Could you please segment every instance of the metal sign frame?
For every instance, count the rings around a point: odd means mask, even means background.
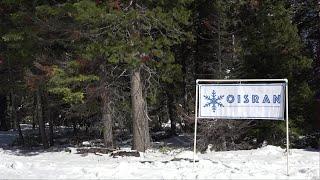
[[[276,82],[280,82],[285,83],[285,111],[286,131],[286,141],[287,167],[287,174],[289,177],[289,131],[288,112],[288,104],[289,106],[288,97],[288,80],[286,79],[197,79],[196,82],[196,92],[195,111],[195,118],[194,137],[194,144],[193,151],[194,149],[193,156],[193,163],[195,163],[196,148],[197,142],[197,127],[198,119],[211,119],[213,118],[208,118],[198,117],[199,95],[199,86],[201,82],[212,83],[227,83],[225,82],[234,83],[241,83],[246,82],[244,83],[251,82],[261,83]]]

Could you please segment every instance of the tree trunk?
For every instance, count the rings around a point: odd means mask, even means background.
[[[18,130],[19,136],[20,141],[21,140],[23,146],[24,144],[24,140],[22,132],[20,125],[20,119],[21,117],[19,116],[20,114],[17,109],[18,109],[15,95],[13,90],[12,88],[10,89],[11,93],[11,103],[12,107],[11,116],[13,120],[13,126],[15,130]]]
[[[50,143],[49,141],[51,147],[52,146],[54,145],[54,127],[53,122],[54,121],[50,120],[49,127],[49,135],[50,141],[49,139]]]
[[[221,80],[222,76],[222,64],[221,49],[221,22],[220,22],[221,20],[220,13],[218,13],[218,55],[219,71],[219,77]]]
[[[36,111],[37,107],[37,98],[36,93],[34,93],[33,100],[33,110],[34,112],[32,116],[32,129],[35,130],[37,117],[37,112],[36,114],[37,110]]]
[[[53,119],[52,112],[49,107],[48,110],[47,115],[49,119],[49,140],[50,146],[53,146],[54,144],[54,123]]]
[[[318,78],[320,78],[320,31],[318,27],[318,42],[316,52],[317,50],[316,55],[316,65],[318,69],[319,67],[318,72]],[[319,17],[318,22],[319,24],[320,22],[320,11],[318,13],[318,19]],[[318,8],[320,9],[320,0],[318,0]]]
[[[72,117],[73,123],[72,121],[73,127],[73,135],[76,136],[77,134],[78,133],[76,120],[73,118]]]
[[[150,145],[149,125],[145,107],[145,101],[143,95],[140,71],[140,67],[138,67],[133,70],[131,80],[131,93],[132,107],[133,129],[133,149],[138,150],[136,151],[144,152]]]
[[[7,100],[6,95],[4,95],[0,94],[0,129],[1,131],[5,131],[9,130],[6,120],[6,114],[5,116],[7,105]]]
[[[185,60],[183,60],[182,69],[183,75],[184,73],[183,80],[183,108],[188,111],[186,112],[189,113],[188,102],[188,96],[187,81],[188,72],[187,71],[187,65]]]
[[[53,106],[51,106],[50,101],[50,97],[47,93],[43,93],[42,97],[45,99],[42,99],[42,109],[44,116],[49,124],[49,145],[52,146],[54,145],[54,120],[52,114],[53,110]]]
[[[21,116],[20,118],[21,114],[19,112],[15,113],[17,114],[17,127],[19,135],[19,139],[21,140],[21,143],[24,147],[25,144],[23,134],[21,129],[20,122]]]
[[[175,99],[174,95],[171,91],[174,89],[173,84],[169,84],[167,87],[167,92],[166,92],[168,100],[167,102],[168,112],[171,124],[171,129],[170,131],[171,135],[176,135],[176,125],[178,117],[176,108],[175,103]]]
[[[15,101],[15,96],[12,88],[11,87],[10,92],[11,107],[10,116],[11,122],[13,123],[12,126],[14,130],[17,130],[17,113],[16,109],[17,109]]]
[[[45,128],[45,123],[43,118],[43,114],[42,99],[42,94],[40,89],[39,87],[36,94],[37,100],[37,107],[36,112],[37,110],[37,115],[39,126],[40,133],[41,137],[42,145],[43,143],[44,148],[48,148],[49,146],[47,139]]]
[[[102,120],[104,127],[104,129],[103,134],[105,147],[110,148],[114,148],[113,139],[113,124],[111,112],[110,101],[109,93],[107,88],[104,88],[103,92],[101,93],[102,107],[101,112],[102,110]]]
[[[188,78],[193,75],[192,74],[190,75],[191,72],[187,71],[191,68],[188,67],[192,67],[192,62],[191,64],[190,59],[192,59],[192,53],[190,53],[190,49],[186,43],[186,45],[182,45],[179,49],[180,58],[178,59],[177,59],[179,63],[181,66],[181,68],[183,76],[182,86],[183,92],[183,106],[182,108],[188,113],[189,113],[188,100],[188,88],[187,86],[188,82]]]

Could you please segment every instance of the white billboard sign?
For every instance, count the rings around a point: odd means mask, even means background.
[[[243,84],[199,84],[199,107],[198,118],[206,118],[229,119],[261,119],[284,120],[285,104],[285,89],[286,85],[285,83]]]
[[[286,129],[287,175],[289,175],[289,139],[288,104],[288,79],[227,79],[221,80],[199,79],[196,82],[195,114],[194,143],[194,162],[195,164],[195,159],[197,139],[197,125],[198,119],[258,119],[281,120],[286,120]]]

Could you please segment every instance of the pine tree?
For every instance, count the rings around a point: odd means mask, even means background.
[[[227,2],[218,0],[212,1],[205,1],[198,1],[194,4],[196,4],[195,18],[196,35],[197,39],[195,49],[197,50],[197,54],[195,58],[197,66],[196,72],[198,78],[211,78],[215,79],[217,78],[221,79],[226,77],[224,76],[230,76],[230,71],[232,67],[234,59],[233,43],[234,31],[232,28],[234,19],[232,17],[231,6],[232,8],[232,2]]]
[[[20,95],[25,90],[24,77],[24,70],[32,65],[32,55],[34,51],[33,46],[33,39],[26,35],[32,31],[29,25],[31,24],[27,16],[33,7],[32,1],[0,1],[0,13],[1,17],[0,26],[0,71],[1,75],[0,86],[0,91],[2,95],[2,107],[7,107],[3,104],[9,104],[7,111],[11,121],[6,121],[2,118],[1,126],[6,124],[8,127],[12,127],[19,130],[20,139],[23,139],[20,127],[20,119],[18,116],[19,112],[18,107],[21,102],[22,97]],[[3,108],[0,112],[5,113]],[[5,114],[0,115],[5,118]]]
[[[117,67],[123,67],[123,72],[130,71],[131,81],[131,95],[134,141],[133,148],[143,152],[150,145],[149,126],[149,122],[147,114],[147,107],[145,99],[146,95],[143,89],[144,73],[150,73],[148,69],[159,69],[160,77],[165,81],[170,81],[174,72],[179,71],[179,66],[174,64],[174,58],[171,47],[182,42],[186,39],[191,37],[189,33],[185,32],[181,27],[188,24],[190,12],[184,7],[190,3],[189,1],[179,1],[175,2],[165,1],[158,2],[148,1],[125,1],[121,2],[117,1],[102,2],[98,1],[83,0],[73,3],[67,3],[56,6],[52,6],[44,5],[37,8],[39,17],[44,17],[45,20],[56,29],[55,34],[62,34],[66,30],[58,31],[63,26],[56,20],[62,20],[62,22],[68,22],[65,27],[69,28],[69,36],[68,43],[74,43],[76,50],[82,58],[93,60],[102,59],[106,60],[99,66],[104,67],[114,66],[111,69],[107,68],[102,68],[104,73],[100,73],[100,87],[104,91],[100,92],[103,103],[102,114],[105,122],[106,137],[110,140],[112,129],[110,125],[113,121],[111,119],[110,104],[113,100],[112,89],[113,79],[108,72]],[[60,88],[51,90],[57,93],[68,94],[71,90]],[[58,42],[64,46],[65,42],[58,40]],[[59,80],[53,80],[53,82],[59,82]],[[45,37],[50,37],[48,33]]]
[[[120,8],[113,2],[106,4],[96,4],[90,1],[81,1],[75,4],[78,14],[75,15],[79,21],[88,24],[89,21],[92,28],[90,31],[91,37],[95,41],[89,41],[88,45],[83,49],[87,49],[87,54],[97,56],[97,52],[102,56],[110,63],[114,64],[125,63],[131,71],[131,96],[134,140],[133,147],[139,151],[145,151],[150,144],[149,127],[145,98],[142,85],[143,77],[141,73],[146,65],[161,69],[162,72],[168,72],[174,68],[174,58],[171,49],[172,46],[181,42],[190,36],[181,29],[181,26],[189,24],[188,18],[190,14],[188,10],[184,8],[188,1],[179,1],[175,2],[163,1],[159,2],[145,1],[135,1],[123,2],[119,4]]]
[[[290,125],[294,132],[299,133],[303,132],[302,129],[305,129],[306,120],[308,120],[308,114],[305,112],[312,97],[312,92],[308,84],[309,74],[311,66],[311,60],[303,54],[303,45],[299,37],[298,30],[296,26],[292,22],[292,13],[290,8],[286,6],[283,1],[278,1],[268,0],[266,1],[249,1],[241,6],[239,17],[240,17],[240,22],[239,26],[242,46],[241,53],[241,58],[244,70],[242,77],[247,78],[287,78],[289,81],[289,101]],[[266,133],[262,136],[266,137]]]
[[[315,99],[316,103],[315,107],[309,107],[309,118],[316,121],[310,124],[316,124],[311,129],[317,131],[320,127],[319,105],[320,93],[320,34],[320,0],[305,1],[299,0],[297,1],[293,1],[289,3],[294,9],[294,22],[297,26],[299,31],[300,36],[303,41],[305,45],[305,49],[306,53],[309,57],[313,59],[312,68],[313,66],[313,72],[309,74],[312,75],[312,80],[310,84],[315,92]]]

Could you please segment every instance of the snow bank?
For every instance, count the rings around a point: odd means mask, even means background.
[[[75,179],[170,179],[319,179],[319,169],[320,153],[316,151],[308,151],[295,149],[291,150],[290,161],[290,176],[286,177],[286,156],[283,148],[272,146],[267,146],[263,148],[252,150],[217,152],[212,152],[204,154],[197,154],[199,161],[194,165],[191,161],[182,160],[186,158],[193,158],[192,151],[174,150],[170,153],[163,154],[157,150],[149,150],[140,157],[125,157],[113,158],[107,155],[101,155],[89,154],[86,156],[74,153],[74,149],[70,152],[50,152],[40,153],[30,156],[7,150],[0,149],[0,179],[4,178],[13,179],[17,178],[46,179],[64,179],[68,178]],[[177,157],[183,159],[179,161],[170,161]]]

